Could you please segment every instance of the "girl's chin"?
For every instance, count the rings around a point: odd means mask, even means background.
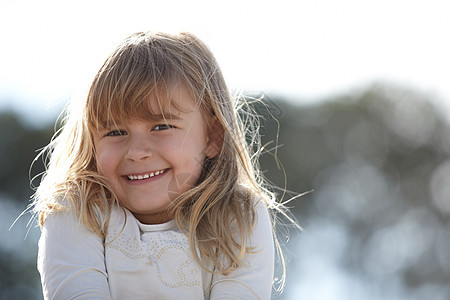
[[[160,224],[165,223],[171,221],[174,217],[170,217],[167,213],[160,212],[162,213],[147,214],[149,213],[140,214],[142,213],[131,212],[134,216],[140,223],[145,224]]]
[[[149,202],[143,203],[131,203],[127,201],[128,202],[120,202],[120,204],[131,212],[136,215],[142,216],[149,215],[149,216],[156,215],[160,215],[165,213],[168,206],[170,200],[165,200],[161,205],[155,206],[156,205],[150,206],[149,207],[148,203],[156,204],[154,202],[149,200]]]

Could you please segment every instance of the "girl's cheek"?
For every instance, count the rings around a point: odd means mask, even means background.
[[[107,171],[108,165],[113,163],[114,159],[114,156],[111,150],[113,149],[106,147],[98,147],[98,150],[96,154],[96,160],[98,172],[102,175],[104,175],[105,171]]]
[[[97,154],[96,158],[96,162],[97,170],[100,175],[104,175],[103,169],[101,161],[101,159]]]

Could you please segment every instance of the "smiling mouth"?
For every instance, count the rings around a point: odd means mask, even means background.
[[[162,174],[167,170],[165,169],[161,170],[155,171],[154,172],[150,172],[145,174],[135,175],[127,175],[128,180],[133,181],[138,180],[142,180],[157,176]]]

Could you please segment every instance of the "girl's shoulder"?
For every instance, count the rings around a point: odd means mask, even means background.
[[[263,244],[267,246],[267,242],[272,246],[273,238],[272,233],[273,227],[269,209],[268,209],[266,201],[260,198],[261,199],[255,199],[254,205],[255,213],[254,225],[252,234],[251,238],[256,241],[260,241]]]
[[[248,203],[252,209],[254,209],[255,213],[261,213],[266,214],[269,210],[272,201],[268,195],[258,192],[256,192],[252,189],[244,185],[239,184],[237,189],[238,195],[238,197],[248,200],[243,203]]]
[[[252,221],[253,227],[251,233],[250,238],[254,241],[262,239],[264,240],[268,238],[271,240],[272,238],[272,221],[270,209],[270,200],[268,196],[263,194],[254,192],[252,189],[242,185],[239,185],[238,190],[239,196],[249,200],[245,202],[249,207],[248,212],[252,218],[253,222]]]

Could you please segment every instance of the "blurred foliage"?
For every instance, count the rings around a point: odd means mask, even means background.
[[[261,164],[267,178],[276,185],[292,191],[285,196],[285,200],[293,195],[314,189],[314,192],[291,202],[292,210],[304,230],[301,234],[293,233],[291,241],[287,245],[287,255],[290,259],[286,291],[277,299],[450,299],[450,159],[450,128],[446,116],[433,105],[428,95],[406,88],[384,84],[375,84],[367,89],[355,91],[311,105],[301,106],[280,97],[265,97],[267,107],[257,106],[256,110],[261,116],[263,140],[271,154],[262,155]],[[33,150],[40,148],[48,142],[53,131],[52,125],[43,130],[26,127],[15,115],[4,113],[0,117],[0,181],[1,195],[7,195],[25,208],[32,191],[27,188],[29,166],[35,154]],[[0,280],[1,296],[8,295],[13,299],[18,286],[37,286],[39,278],[35,268],[35,257],[14,258],[0,246]],[[275,152],[285,169],[279,168],[273,157]],[[328,289],[335,293],[333,297],[322,293]],[[31,173],[36,174],[43,168],[38,165]]]
[[[29,176],[30,166],[37,153],[35,152],[47,144],[53,132],[53,126],[50,126],[46,129],[36,129],[26,125],[16,114],[5,112],[0,112],[0,192],[12,195],[14,200],[22,202],[31,195],[30,183]],[[34,165],[32,173],[35,175],[43,171],[43,165],[39,161]]]
[[[349,284],[341,296],[319,298],[315,299],[450,299],[450,233],[450,159],[450,130],[447,117],[434,106],[428,96],[409,89],[380,84],[375,84],[368,89],[352,93],[312,106],[292,106],[289,102],[278,99],[271,102],[279,113],[280,128],[278,156],[284,164],[287,176],[287,188],[298,193],[314,189],[314,193],[296,201],[294,211],[305,230],[299,236],[295,249],[290,248],[294,255],[293,262],[300,262],[289,276],[288,289],[302,281],[294,272],[300,272],[304,278],[313,277],[314,269],[320,268],[320,260],[326,261],[327,256],[336,256],[330,264],[353,274],[365,291],[357,295],[351,296],[355,284]],[[283,174],[269,169],[266,176],[279,185],[283,187]],[[341,241],[335,241],[333,236],[325,236],[322,240],[310,235],[317,231],[324,232],[328,230],[341,237]],[[300,290],[293,299],[310,298],[313,291],[304,286],[304,291]],[[312,254],[307,250],[322,253],[317,266],[308,262]],[[323,287],[325,274],[319,274],[315,280],[320,283],[315,288]]]

